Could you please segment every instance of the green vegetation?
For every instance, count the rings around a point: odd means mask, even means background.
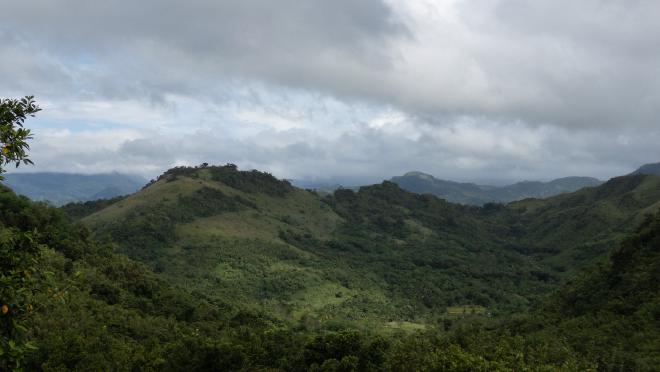
[[[558,200],[527,201],[527,210],[521,214],[522,204],[478,208],[458,206],[432,197],[410,194],[389,183],[351,191],[343,191],[323,200],[309,192],[292,188],[284,193],[266,194],[257,189],[237,190],[211,178],[209,169],[198,168],[195,176],[177,176],[176,180],[161,179],[129,198],[100,203],[108,206],[91,214],[77,212],[94,230],[95,239],[84,226],[70,223],[61,210],[33,203],[6,190],[0,194],[3,228],[33,232],[40,251],[34,278],[34,310],[25,316],[27,338],[37,350],[27,349],[26,369],[130,370],[135,368],[165,370],[261,369],[306,370],[558,370],[613,369],[623,366],[648,371],[655,361],[657,288],[648,279],[657,273],[657,236],[659,216],[649,220],[623,247],[645,247],[648,252],[625,260],[631,263],[624,272],[636,283],[621,287],[620,293],[639,293],[623,302],[637,310],[632,317],[602,313],[611,287],[598,289],[591,298],[583,294],[593,291],[583,283],[607,283],[591,276],[622,266],[613,264],[571,274],[540,266],[553,252],[521,249],[506,221],[561,204]],[[615,199],[632,192],[641,198],[656,189],[648,184],[658,180],[649,176],[607,195]],[[116,227],[129,220],[143,239],[123,241],[112,236],[132,237]],[[623,345],[617,337],[623,328],[630,330]],[[147,267],[117,252],[145,261]],[[609,298],[618,300],[620,294],[615,289]],[[162,234],[170,225],[175,227],[170,234]],[[572,280],[560,285],[563,275]],[[615,252],[611,257],[628,257]],[[527,312],[530,303],[538,307]]]
[[[38,273],[35,267],[38,256],[39,246],[35,239],[34,233],[28,229],[0,224],[0,370],[19,369],[27,353],[34,349],[34,345],[24,337],[27,330],[25,323],[27,317],[33,311],[32,294],[36,288],[32,276]],[[7,164],[14,164],[17,168],[21,163],[30,164],[27,153],[28,145],[27,140],[31,138],[30,130],[23,127],[25,119],[40,110],[31,97],[20,99],[0,99],[0,180]],[[11,212],[4,209],[0,212],[5,217],[16,218]]]

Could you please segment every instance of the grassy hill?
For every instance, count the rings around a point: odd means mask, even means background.
[[[355,191],[345,189],[323,198],[309,191],[298,189],[265,173],[238,171],[234,166],[195,168],[174,168],[142,190],[82,219],[98,236],[108,236],[118,243],[121,252],[147,264],[167,280],[215,299],[227,299],[239,308],[264,312],[277,319],[313,329],[348,324],[361,327],[421,328],[450,316],[449,308],[481,306],[492,314],[527,308],[540,295],[556,287],[562,276],[604,254],[609,244],[634,227],[644,212],[658,209],[660,177],[644,176],[613,180],[602,186],[544,200],[526,200],[509,206],[491,205],[481,208],[452,204],[431,196],[408,193],[389,181]]]

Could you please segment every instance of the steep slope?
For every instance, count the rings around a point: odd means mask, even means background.
[[[525,181],[506,186],[495,186],[479,185],[471,183],[461,183],[437,179],[430,175],[419,172],[411,172],[399,177],[394,177],[390,180],[404,189],[416,193],[429,193],[449,201],[462,204],[479,205],[492,202],[506,203],[527,198],[544,198],[564,193],[572,192],[585,187],[599,186],[602,182],[594,178],[588,177],[569,177],[557,179],[549,182],[539,182]]]
[[[135,192],[147,182],[143,179],[135,176],[130,176],[117,173],[88,175],[78,174],[41,172],[43,173],[11,173],[4,175],[3,183],[12,189],[18,194],[28,196],[31,200],[42,201],[50,201],[56,205],[60,205],[71,202],[93,200],[104,198],[110,198]]]
[[[180,283],[216,299],[230,299],[235,306],[254,311],[263,310],[275,318],[313,328],[337,324],[388,324],[392,327],[423,327],[432,319],[449,315],[457,307],[494,313],[526,308],[536,297],[558,285],[562,276],[606,253],[609,245],[635,226],[645,212],[656,209],[660,198],[660,181],[652,176],[622,177],[599,187],[542,200],[527,200],[507,206],[489,205],[483,208],[456,205],[431,196],[409,193],[390,182],[361,188],[356,192],[345,188],[323,198],[261,172],[238,171],[234,166],[173,169],[139,192],[85,217],[83,221],[100,236],[109,235],[128,256],[147,263],[172,283]]]
[[[609,369],[649,371],[656,370],[660,362],[660,281],[660,213],[652,217],[648,216],[635,233],[624,241],[621,246],[612,252],[604,263],[583,273],[561,288],[545,308],[542,317],[551,319],[550,323],[556,322],[549,331],[555,334],[566,334],[572,347],[599,365],[600,369]]]
[[[507,221],[512,235],[517,236],[520,244],[559,271],[565,271],[590,262],[606,252],[643,220],[645,214],[654,213],[660,208],[660,176],[648,175],[634,175],[614,178],[599,187],[583,189],[574,193],[560,195],[546,199],[530,199],[510,204],[507,209],[512,212]]]
[[[449,339],[473,355],[479,355],[487,360],[504,360],[512,370],[526,370],[525,364],[535,366],[532,370],[544,370],[538,365],[549,364],[556,366],[552,370],[641,371],[656,371],[660,363],[660,264],[660,213],[653,215],[648,215],[637,229],[618,244],[613,245],[614,249],[582,270],[573,273],[568,280],[529,313],[484,323],[465,323],[451,332]]]
[[[314,328],[347,322],[367,326],[375,322],[390,327],[422,327],[434,317],[446,315],[448,306],[466,306],[470,309],[501,311],[508,308],[524,308],[535,295],[552,286],[553,276],[514,250],[507,248],[502,227],[490,221],[482,210],[448,203],[434,197],[407,193],[391,182],[362,188],[357,192],[341,190],[323,200],[313,193],[295,188],[264,173],[239,171],[232,166],[218,167],[172,169],[141,191],[86,217],[83,221],[99,235],[109,234],[127,255],[147,263],[169,280],[203,292],[211,298],[231,299],[235,305],[248,309],[263,309],[275,317]]]

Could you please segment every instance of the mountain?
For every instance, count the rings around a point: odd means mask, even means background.
[[[406,322],[411,326],[420,327],[452,306],[483,306],[493,313],[526,308],[541,293],[547,292],[567,274],[606,253],[611,242],[631,230],[644,212],[658,209],[660,176],[637,176],[614,179],[598,187],[544,199],[522,201],[507,207],[490,205],[483,208],[453,204],[431,196],[411,193],[390,182],[360,188],[357,192],[346,188],[322,198],[311,192],[296,188],[265,173],[240,171],[231,166],[198,168],[174,168],[139,192],[100,209],[89,207],[91,213],[81,220],[98,235],[113,237],[122,253],[149,265],[173,283],[185,278],[187,285],[212,298],[233,298],[236,306],[254,310],[267,308],[270,316],[292,323],[307,322],[318,327],[334,323],[351,324]]]
[[[649,163],[651,164],[647,164],[643,165],[633,172],[632,174],[645,174],[660,175],[660,163]]]
[[[5,301],[7,287],[0,287],[0,301],[4,305],[0,323],[13,314],[29,318],[27,338],[36,342],[37,351],[30,353],[24,365],[27,370],[182,370],[560,370],[645,370],[657,360],[657,289],[649,278],[657,278],[657,239],[650,232],[658,226],[648,216],[660,210],[660,176],[638,175],[614,178],[602,185],[544,199],[527,199],[506,205],[488,204],[481,207],[449,203],[434,196],[407,192],[392,181],[357,189],[341,189],[324,198],[259,171],[243,171],[228,165],[171,169],[139,191],[126,197],[70,204],[60,210],[22,198],[0,188],[0,255],[27,253],[23,246],[34,242],[39,251],[32,260],[0,260],[3,283],[23,283],[19,294],[35,294],[31,299]],[[593,274],[604,261],[607,274]],[[15,262],[37,267],[14,269]],[[0,333],[0,351],[8,344]],[[623,251],[611,250],[624,240]],[[29,240],[19,234],[34,234]]]
[[[39,172],[37,173],[9,173],[4,175],[3,183],[19,194],[27,196],[33,200],[42,201],[49,201],[56,205],[60,205],[72,202],[111,198],[122,195],[130,194],[136,191],[145,184],[146,180],[139,177],[116,173],[87,175],[83,174]]]
[[[390,180],[406,190],[417,193],[427,193],[432,194],[451,202],[473,205],[481,205],[492,202],[506,203],[527,198],[543,198],[578,190],[585,187],[592,187],[600,185],[602,181],[588,177],[569,177],[557,179],[549,182],[541,182],[525,181],[506,186],[497,186],[479,185],[471,183],[462,183],[437,179],[430,175],[420,172],[409,172],[402,176],[394,177]]]

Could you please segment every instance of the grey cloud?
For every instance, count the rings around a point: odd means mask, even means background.
[[[153,92],[165,93],[169,90],[188,93],[206,84],[215,85],[218,76],[263,79],[267,81],[306,84],[323,74],[319,65],[343,59],[357,60],[371,66],[386,66],[388,58],[383,45],[389,37],[407,33],[404,26],[397,22],[391,10],[381,0],[297,1],[269,1],[265,0],[223,1],[202,0],[192,1],[154,1],[89,3],[81,0],[35,0],[4,3],[0,23],[8,31],[16,32],[18,36],[67,60],[73,65],[86,60],[101,66],[108,65],[125,78],[114,83],[129,84],[136,80],[141,84],[137,93]]]
[[[641,164],[660,157],[657,144],[660,140],[660,131],[652,131],[642,134],[631,131],[621,135],[611,131],[586,130],[574,131],[557,128],[522,128],[518,125],[493,123],[486,123],[469,130],[459,129],[453,133],[431,126],[421,130],[421,135],[411,139],[383,129],[376,129],[365,126],[333,138],[307,130],[296,130],[285,143],[273,144],[259,139],[268,136],[278,137],[281,133],[267,131],[254,136],[241,139],[224,136],[216,131],[199,131],[181,135],[165,134],[154,134],[146,138],[124,141],[118,147],[90,149],[75,132],[57,139],[42,137],[33,147],[33,159],[38,166],[33,170],[72,171],[89,173],[118,170],[154,177],[174,165],[195,165],[207,162],[214,164],[234,163],[245,169],[256,169],[268,171],[282,178],[351,183],[364,183],[375,182],[413,170],[421,170],[445,179],[466,180],[497,180],[502,181],[541,180],[574,175],[596,176],[603,179],[628,173]],[[475,137],[494,138],[485,151],[474,151],[475,147],[485,145],[471,140]],[[526,141],[534,142],[533,146],[517,146]],[[467,125],[456,123],[458,129]],[[86,134],[88,142],[92,139]]]
[[[551,0],[533,1],[512,0],[466,1],[453,3],[455,15],[408,11],[421,4],[431,7],[444,2],[385,2],[381,0],[297,1],[246,0],[242,1],[109,1],[92,3],[81,0],[31,0],[4,2],[0,16],[1,28],[67,66],[68,79],[61,80],[63,94],[73,91],[108,98],[162,100],[167,93],[226,100],[227,89],[251,81],[330,94],[348,102],[357,101],[395,105],[432,123],[439,116],[472,115],[504,120],[521,120],[531,125],[557,125],[569,127],[612,127],[623,126],[652,127],[660,115],[660,22],[660,3],[640,0],[626,2]],[[39,94],[39,82],[27,79],[22,88]],[[0,72],[6,75],[11,69],[0,65]],[[44,85],[53,83],[39,78]],[[57,66],[50,66],[57,76]]]
[[[123,115],[113,115],[114,121],[128,121],[127,115],[141,116],[123,124],[136,131],[148,128],[156,132],[130,136],[132,140],[113,138],[115,146],[104,147],[105,137],[88,134],[84,141],[97,141],[95,148],[77,146],[76,132],[57,140],[70,142],[68,146],[53,146],[48,135],[37,137],[33,150],[39,169],[82,171],[124,170],[153,176],[172,165],[233,162],[247,168],[266,169],[284,178],[343,178],[375,180],[416,169],[455,179],[535,179],[579,174],[607,178],[660,157],[658,123],[660,111],[660,3],[651,1],[489,0],[451,1],[322,0],[164,1],[0,0],[0,94],[34,94],[58,107],[82,103],[125,102]],[[256,114],[250,130],[233,130],[217,117],[233,119],[230,112],[250,111],[295,123],[273,129]],[[373,128],[359,120],[391,109],[405,111],[407,120],[397,132]],[[99,119],[84,110],[60,110],[59,123],[68,115],[78,121]],[[147,116],[153,105],[189,105],[194,102],[194,109],[157,110],[163,115]],[[429,12],[416,7],[439,5],[452,9]]]

